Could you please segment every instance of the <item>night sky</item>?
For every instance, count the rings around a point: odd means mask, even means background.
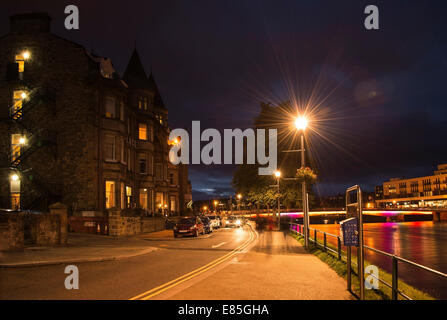
[[[300,105],[318,105],[316,129],[320,134],[308,134],[319,177],[317,189],[323,195],[341,193],[350,185],[359,184],[369,190],[392,177],[408,177],[430,174],[438,163],[447,163],[447,111],[446,107],[447,37],[446,1],[333,1],[259,1],[196,0],[182,1],[16,1],[1,4],[0,35],[8,32],[10,14],[43,11],[49,12],[53,19],[52,32],[79,43],[97,54],[111,58],[117,70],[122,74],[136,43],[147,72],[152,68],[154,76],[169,112],[170,126],[189,128],[192,120],[200,120],[202,128],[246,128],[252,126],[252,118],[258,114],[260,101],[276,103],[287,99]],[[192,182],[194,199],[204,199],[234,194],[230,183],[235,166],[190,166],[190,178]],[[64,30],[64,7],[70,3],[80,8],[80,31]],[[363,26],[365,5],[378,5],[380,12],[380,30],[368,31]]]

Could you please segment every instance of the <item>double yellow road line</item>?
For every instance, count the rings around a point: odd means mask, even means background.
[[[134,297],[130,298],[130,300],[147,300],[168,290],[205,272],[213,268],[226,261],[234,256],[238,253],[244,250],[256,239],[256,235],[250,226],[250,234],[249,238],[241,245],[230,252],[219,258],[205,265],[186,274],[168,282]]]

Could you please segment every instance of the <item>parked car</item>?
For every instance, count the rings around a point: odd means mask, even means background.
[[[229,216],[226,221],[225,224],[226,227],[241,227],[242,222],[241,222],[240,218],[239,220],[236,216]]]
[[[203,223],[204,227],[205,233],[208,233],[207,234],[212,232],[213,230],[212,224],[211,220],[207,217],[206,218],[205,216],[200,218]]]
[[[219,216],[210,215],[206,216],[206,217],[210,219],[211,223],[213,229],[218,229],[220,226],[220,221],[218,217]]]
[[[196,237],[200,234],[205,234],[205,228],[204,224],[200,218],[198,217],[182,217],[175,225],[173,228],[174,237],[176,237],[176,238],[180,235],[191,235]]]

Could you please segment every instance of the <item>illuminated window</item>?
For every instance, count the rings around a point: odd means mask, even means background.
[[[116,152],[115,136],[109,135],[105,135],[104,150],[105,154],[104,156],[105,160],[110,161],[116,161]]]
[[[146,188],[142,189],[140,189],[139,198],[139,204],[140,208],[147,210],[148,206],[147,207],[148,202],[147,201],[148,197],[148,193]]]
[[[142,97],[138,97],[138,107],[141,111],[143,104]]]
[[[19,119],[22,115],[23,102],[27,97],[27,95],[25,91],[21,90],[15,90],[13,93],[13,106],[11,110],[11,114],[13,117],[13,119]]]
[[[111,97],[107,97],[105,101],[105,116],[108,118],[115,118],[116,116],[115,99]]]
[[[16,179],[18,180],[12,180],[10,181],[11,201],[11,209],[15,210],[19,210],[20,208],[20,179]]]
[[[146,154],[139,154],[139,173],[142,174],[147,174],[147,159]]]
[[[106,181],[105,198],[106,209],[112,208],[115,207],[115,182],[113,181]]]
[[[21,137],[22,139],[22,135],[20,134],[12,134],[11,137],[11,161],[15,161],[20,157],[21,153],[22,144],[20,142]]]
[[[128,186],[126,186],[126,194],[127,204],[127,208],[131,208],[132,202],[132,188]]]
[[[156,203],[156,208],[159,209],[163,208],[163,193],[159,192],[156,193],[155,205]]]
[[[144,97],[143,102],[144,110],[147,110],[148,108],[148,102],[147,97]]]
[[[23,73],[24,71],[25,64],[25,60],[29,58],[29,54],[28,52],[24,52],[24,53],[19,54],[15,56],[15,61],[18,65],[18,69],[19,73]]]
[[[147,124],[140,123],[139,126],[139,139],[142,140],[147,140]]]

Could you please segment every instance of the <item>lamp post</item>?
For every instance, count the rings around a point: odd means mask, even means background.
[[[218,201],[216,200],[213,201],[214,207],[214,212],[217,213],[217,209]]]
[[[240,209],[240,203],[242,196],[241,194],[237,194],[237,202],[238,210],[238,214],[240,214],[240,211],[239,213]]]
[[[280,218],[281,220],[280,211],[280,182],[281,172],[279,171],[275,171],[275,176],[277,180],[277,195],[278,193],[277,202],[277,207],[278,213],[277,211],[278,227],[279,232],[280,230]]]
[[[305,246],[307,249],[309,242],[309,217],[307,200],[307,196],[306,183],[304,178],[302,184],[302,196],[303,210],[303,214],[304,234]],[[295,119],[295,125],[297,130],[301,131],[301,168],[304,169],[305,167],[305,157],[304,136],[305,130],[308,124],[307,117],[302,116]]]

